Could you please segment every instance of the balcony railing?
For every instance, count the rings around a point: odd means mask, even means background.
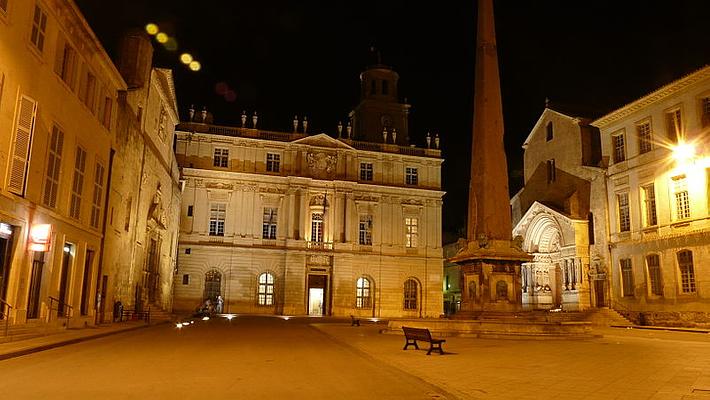
[[[333,250],[333,244],[334,243],[330,242],[307,241],[307,247],[308,249],[319,250]]]

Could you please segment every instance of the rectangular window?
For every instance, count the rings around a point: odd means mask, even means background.
[[[60,78],[73,90],[74,90],[77,60],[76,52],[71,45],[60,36],[56,60],[55,71]]]
[[[546,130],[546,141],[550,141],[553,139],[554,135],[553,125],[551,121],[547,123]]]
[[[36,49],[42,52],[44,45],[46,32],[47,18],[47,14],[40,8],[38,4],[35,4],[31,34],[31,42]]]
[[[622,295],[625,297],[634,297],[634,290],[633,271],[631,261],[631,259],[621,259],[620,262],[621,269],[622,287],[623,291]]]
[[[556,181],[556,167],[554,158],[553,159],[547,160],[547,180],[548,184]]]
[[[187,216],[192,217],[193,215],[194,210],[194,206],[193,205],[189,205],[187,208]]]
[[[214,151],[213,166],[218,167],[227,168],[229,160],[229,150],[222,148],[215,148]]]
[[[372,216],[368,215],[361,215],[359,222],[359,245],[372,245]]]
[[[161,107],[158,126],[158,137],[161,141],[165,141],[166,137],[166,129],[167,113],[164,107]]]
[[[72,218],[79,219],[81,214],[81,206],[83,191],[83,186],[86,163],[86,151],[79,147],[77,147],[73,180],[70,207],[70,215]]]
[[[630,217],[629,206],[628,193],[621,193],[617,195],[618,210],[619,220],[619,232],[626,232],[630,231]]]
[[[649,280],[649,284],[652,294],[655,295],[662,296],[663,294],[661,279],[661,273],[660,268],[659,255],[653,254],[646,257],[647,263],[648,272]]]
[[[418,185],[418,169],[414,167],[406,167],[405,170],[405,180],[407,185]]]
[[[185,248],[185,254],[187,255],[191,254],[191,248]]]
[[[676,220],[681,220],[690,218],[691,214],[688,190],[687,185],[687,180],[685,175],[681,175],[672,178],[673,182],[675,202],[676,214]]]
[[[696,293],[696,288],[694,272],[693,257],[692,252],[688,250],[684,250],[677,253],[678,263],[680,271],[681,277],[681,287],[682,293]]]
[[[360,163],[360,180],[363,181],[372,181],[373,179],[373,164],[371,163]]]
[[[639,153],[642,154],[646,153],[652,150],[651,133],[651,126],[650,122],[644,122],[636,126],[639,143]]]
[[[90,223],[92,227],[97,228],[99,227],[100,217],[101,217],[104,179],[104,167],[100,162],[96,162],[95,170],[94,183],[94,191],[93,196],[91,216]]]
[[[701,123],[703,127],[707,127],[710,126],[710,97],[706,97],[701,100]]]
[[[96,79],[94,75],[88,70],[86,73],[85,79],[81,88],[80,98],[85,105],[90,109],[93,114],[95,106],[96,88]]]
[[[405,220],[406,233],[405,234],[405,246],[408,248],[416,248],[418,245],[418,218],[414,218],[406,217]]]
[[[613,159],[614,163],[621,162],[625,160],[625,143],[624,136],[623,132],[614,134],[612,137],[613,151]]]
[[[37,103],[29,97],[22,95],[20,98],[19,110],[17,118],[17,123],[12,147],[11,164],[8,179],[8,190],[13,193],[24,196],[26,181],[26,177],[30,153],[30,147],[33,136],[36,115]]]
[[[313,212],[311,220],[311,242],[323,242],[323,213],[319,212]]]
[[[650,184],[642,187],[643,204],[644,210],[645,226],[653,226],[657,225],[657,217],[656,208],[655,191],[654,184]]]
[[[209,234],[211,236],[224,236],[224,232],[226,212],[226,204],[217,203],[213,203],[210,207]]]
[[[113,108],[112,102],[113,102],[111,97],[105,97],[104,101],[103,114],[101,118],[102,124],[108,129],[110,129],[112,112],[112,106]]]
[[[263,220],[262,239],[276,239],[277,228],[278,210],[277,208],[264,207]]]
[[[266,168],[267,172],[279,172],[280,170],[280,156],[279,154],[271,153],[267,153],[267,157]]]
[[[673,110],[666,113],[667,137],[671,143],[676,143],[678,138],[682,133],[683,126],[682,123],[682,116],[680,108]]]
[[[183,274],[182,279],[182,284],[185,285],[189,285],[189,274]]]
[[[55,208],[56,204],[60,177],[61,164],[63,145],[64,132],[60,130],[57,126],[53,126],[53,127],[50,139],[50,147],[49,147],[43,202],[48,207]]]

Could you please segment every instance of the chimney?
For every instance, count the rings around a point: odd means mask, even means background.
[[[129,89],[136,89],[144,87],[148,82],[152,65],[153,48],[149,37],[144,31],[134,30],[125,34],[122,38],[120,48],[120,53],[118,67],[119,71],[126,82]]]

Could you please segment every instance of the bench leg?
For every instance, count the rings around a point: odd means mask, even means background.
[[[427,353],[427,355],[430,355],[433,349],[434,350],[438,350],[439,354],[442,355],[444,354],[440,343],[439,345],[430,344],[430,347]]]
[[[403,349],[403,350],[407,350],[410,345],[413,345],[417,351],[419,348],[416,340],[412,340],[406,339],[406,343]]]

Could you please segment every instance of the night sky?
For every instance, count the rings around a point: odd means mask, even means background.
[[[453,240],[457,232],[465,231],[471,138],[476,17],[475,1],[416,2],[399,0],[343,1],[125,0],[121,1],[75,0],[110,55],[115,58],[118,40],[124,31],[153,22],[178,41],[179,51],[169,52],[156,42],[155,65],[174,69],[180,113],[184,119],[190,104],[210,109],[217,124],[237,124],[242,110],[260,113],[259,126],[265,129],[290,131],[293,115],[308,116],[310,133],[325,132],[335,136],[337,121],[344,121],[359,99],[359,73],[374,61],[369,48],[374,47],[381,52],[383,63],[392,66],[400,75],[400,97],[411,103],[410,139],[421,147],[427,131],[440,134],[445,160],[443,171],[445,241]],[[710,1],[643,1],[495,0],[496,23],[511,195],[522,186],[522,143],[544,108],[545,100],[583,110],[591,117],[600,116],[710,62]],[[199,73],[191,72],[179,62],[178,55],[184,51],[193,54],[204,66]],[[235,92],[237,97],[230,102],[215,91],[219,82]]]

